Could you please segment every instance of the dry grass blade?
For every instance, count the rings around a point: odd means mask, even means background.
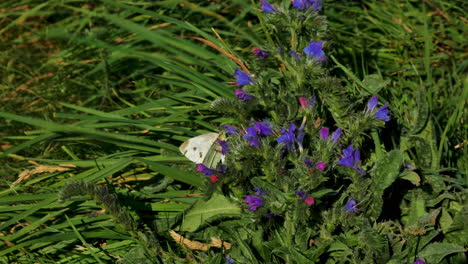
[[[250,74],[250,72],[242,61],[238,58],[232,54],[229,53],[217,46],[213,43],[205,39],[197,37],[194,37],[180,36],[180,38],[188,38],[197,40],[202,42],[217,50],[224,55],[232,60],[242,68],[245,73]]]
[[[39,165],[33,169],[31,170],[25,170],[18,175],[18,179],[14,182],[13,181],[13,186],[18,184],[25,180],[29,179],[32,176],[36,174],[45,173],[50,173],[66,171],[76,167],[75,165],[69,164],[62,164],[58,167],[54,167],[43,165]]]
[[[174,231],[170,230],[169,232],[171,236],[179,245],[184,246],[192,250],[207,251],[208,251],[209,248],[214,247],[219,248],[223,248],[227,250],[231,249],[231,244],[227,242],[223,242],[223,241],[217,238],[213,237],[211,237],[212,243],[210,244],[190,240],[185,238]]]

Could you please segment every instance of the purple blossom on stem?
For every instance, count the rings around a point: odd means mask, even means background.
[[[338,128],[332,133],[331,137],[333,141],[334,144],[336,144],[341,135],[342,130],[340,129],[342,128]]]
[[[236,126],[224,125],[222,127],[227,134],[231,134],[238,135],[239,133],[237,132],[237,128]]]
[[[386,122],[390,120],[388,106],[388,104],[386,104],[380,108],[379,108],[376,112],[375,109],[378,104],[378,97],[377,95],[373,95],[369,100],[367,104],[367,106],[366,113],[370,114],[374,116],[374,118],[385,121]]]
[[[252,127],[248,127],[246,130],[247,133],[244,136],[244,137],[248,142],[250,146],[258,148],[260,144],[259,141],[256,129],[254,128],[256,127],[250,126]]]
[[[321,8],[321,0],[292,0],[292,3],[295,8],[300,9],[307,9],[312,8],[316,11],[320,10]]]
[[[230,149],[228,142],[223,140],[217,139],[216,138],[216,142],[221,146],[221,153],[224,155],[231,150]]]
[[[388,104],[386,104],[380,108],[379,109],[376,113],[374,117],[380,120],[384,120],[382,121],[388,122],[390,119],[389,115]]]
[[[320,138],[324,141],[326,141],[328,137],[329,133],[329,129],[326,127],[322,127],[324,128],[321,128],[319,132],[320,136]]]
[[[287,149],[291,151],[294,147],[294,143],[295,139],[294,130],[295,132],[296,127],[294,123],[292,123],[288,129],[289,130],[282,129],[281,131],[282,135],[277,138],[277,142],[281,144],[284,144],[287,148]]]
[[[261,196],[265,195],[266,192],[264,190],[257,186],[256,185],[253,189],[254,192],[256,196]]]
[[[300,60],[301,59],[301,55],[297,53],[294,51],[289,51],[289,53],[291,56],[292,57],[296,60]]]
[[[338,164],[343,166],[357,170],[360,174],[365,174],[365,172],[360,166],[360,153],[358,148],[354,149],[352,145],[350,145],[345,149],[343,150],[343,154],[341,158],[339,159]]]
[[[209,176],[215,174],[216,172],[215,170],[211,169],[200,163],[201,164],[197,164],[196,167],[197,172],[200,172],[204,174],[204,176]]]
[[[250,77],[251,76],[238,69],[239,68],[235,68],[235,72],[234,72],[233,76],[236,77],[236,85],[239,86],[251,84],[255,81]]]
[[[372,112],[378,104],[378,97],[377,95],[373,95],[369,100],[367,104],[367,112]]]
[[[231,264],[235,262],[236,261],[232,258],[226,255],[224,259],[225,260],[225,264]]]
[[[263,201],[261,197],[257,197],[252,195],[245,195],[245,202],[248,204],[250,212],[251,211],[255,211],[260,207],[263,205]]]
[[[316,168],[321,171],[324,171],[326,167],[326,163],[324,162],[319,162],[316,164]]]
[[[304,97],[299,97],[299,102],[302,108],[305,109],[312,109],[314,107],[316,100],[316,96],[314,95],[312,95],[310,99],[308,99]]]
[[[246,92],[242,89],[236,89],[235,92],[235,96],[241,101],[249,101],[254,99],[254,97]]]
[[[313,59],[317,59],[317,60],[322,62],[326,59],[324,51],[322,49],[323,41],[316,42],[312,41],[311,41],[307,47],[303,49],[304,53],[310,58]]]
[[[306,193],[301,190],[296,190],[295,193],[297,195],[302,199],[305,199],[307,197]]]
[[[413,263],[416,264],[424,264],[426,263],[422,260],[418,259]]]
[[[264,0],[261,0],[261,10],[264,12],[269,13],[273,13],[273,14],[275,13],[275,9],[271,4]]]
[[[344,208],[345,213],[346,212],[359,211],[359,208],[357,208],[357,203],[355,199],[354,198],[350,198],[347,202]]]
[[[266,58],[269,54],[267,51],[257,48],[254,48],[253,51],[254,54],[257,58],[262,60]]]
[[[312,168],[314,165],[314,161],[313,163],[310,159],[304,158],[304,160],[303,160],[305,165],[306,165],[307,168]]]
[[[271,128],[273,126],[266,120],[261,121],[263,122],[253,121],[257,134],[263,136],[271,135],[273,131]]]

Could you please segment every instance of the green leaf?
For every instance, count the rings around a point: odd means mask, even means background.
[[[229,199],[224,196],[220,194],[215,193],[208,201],[200,200],[195,203],[194,206],[187,211],[184,217],[183,222],[180,227],[182,231],[187,231],[192,232],[198,229],[202,224],[225,217],[239,217],[241,214],[241,210],[236,204],[232,203]]]
[[[379,160],[375,166],[374,171],[374,175],[373,180],[375,188],[380,191],[384,191],[388,187],[396,180],[399,174],[400,168],[403,163],[403,157],[402,153],[398,150],[392,150],[386,154],[383,158]]]
[[[440,225],[442,229],[443,233],[447,233],[447,232],[450,228],[453,222],[453,218],[451,216],[447,211],[447,209],[442,208],[442,212],[441,216],[439,220]]]
[[[428,123],[430,112],[429,105],[427,101],[426,94],[423,88],[422,88],[418,91],[417,96],[417,100],[416,100],[418,104],[417,109],[417,113],[415,113],[416,117],[412,117],[412,120],[415,120],[413,124],[412,125],[410,133],[414,135],[421,133],[424,129]],[[411,110],[410,113],[412,113]]]
[[[438,263],[442,261],[445,257],[451,254],[458,253],[462,253],[466,251],[463,247],[463,246],[455,244],[449,243],[434,243],[427,246],[418,254],[421,259],[426,259],[428,264],[429,263]]]
[[[407,180],[414,184],[414,185],[419,186],[420,184],[421,179],[419,175],[416,172],[407,170],[400,174],[399,178]]]
[[[390,80],[386,80],[384,81],[380,75],[376,74],[369,74],[371,75],[366,75],[363,80],[362,83],[366,86],[375,94],[377,94],[379,90],[386,86],[390,83]]]
[[[413,193],[411,200],[408,217],[406,225],[412,225],[417,223],[420,218],[426,214],[425,207],[425,201],[423,197],[418,193]]]

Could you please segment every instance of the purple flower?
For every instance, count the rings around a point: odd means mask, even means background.
[[[341,135],[342,130],[340,129],[342,128],[338,128],[332,133],[331,137],[333,141],[334,144],[336,144]]]
[[[277,142],[283,144],[287,147],[287,149],[291,151],[293,149],[294,145],[295,137],[294,132],[296,128],[295,124],[293,123],[292,123],[289,128],[288,130],[282,129],[281,131],[282,135],[277,138]]]
[[[389,110],[386,108],[388,108],[388,104],[386,104],[380,108],[379,109],[376,113],[375,116],[376,119],[382,120],[386,122],[390,120],[389,114]]]
[[[298,191],[295,191],[295,194],[299,196],[301,199],[305,199],[307,197],[306,193],[300,190],[296,190]]]
[[[256,185],[253,189],[254,192],[256,196],[261,196],[265,195],[266,192],[264,190],[257,186]]]
[[[249,210],[251,211],[255,211],[264,204],[262,198],[251,195],[245,195],[245,201],[249,206]]]
[[[275,9],[271,4],[264,0],[261,0],[261,10],[264,12],[269,13],[273,13],[274,15],[275,11]]]
[[[261,188],[257,186],[256,185],[253,189],[256,196],[260,196],[258,197],[265,195],[266,192]]]
[[[228,142],[223,140],[217,139],[216,138],[216,142],[221,146],[221,153],[224,155],[231,150],[230,149]]]
[[[225,260],[225,264],[231,264],[235,262],[236,261],[232,258],[226,255],[224,259]]]
[[[254,48],[253,51],[254,54],[257,58],[262,60],[266,58],[269,54],[267,51],[259,49],[260,48]]]
[[[248,142],[250,146],[258,148],[260,144],[259,141],[256,129],[254,128],[256,127],[250,126],[252,127],[248,127],[246,130],[247,133],[244,136],[244,137]]]
[[[350,198],[347,202],[344,208],[345,213],[346,212],[359,211],[359,209],[357,207],[357,203],[355,199],[354,198]]]
[[[366,113],[370,114],[374,116],[374,118],[385,121],[386,122],[390,120],[388,106],[388,104],[386,104],[380,108],[379,108],[376,112],[375,109],[378,104],[378,97],[377,95],[373,95],[369,100],[367,104],[367,106]]]
[[[418,259],[413,263],[416,264],[424,264],[426,263],[422,260]]]
[[[235,68],[235,72],[234,72],[233,76],[236,77],[236,85],[240,86],[245,85],[252,84],[254,81],[250,76],[239,69],[237,68]]]
[[[237,128],[236,126],[224,125],[221,127],[224,129],[227,134],[231,134],[238,135]]]
[[[271,135],[273,131],[271,128],[273,126],[266,120],[261,121],[263,122],[253,121],[254,125],[253,125],[255,128],[258,135],[263,136]]]
[[[307,9],[312,8],[316,11],[320,10],[321,8],[321,0],[292,0],[292,5],[298,9]]]
[[[326,167],[326,163],[324,162],[319,162],[316,164],[316,168],[321,171],[324,171]]]
[[[360,153],[358,148],[354,149],[352,145],[350,145],[345,149],[343,150],[343,154],[341,158],[339,159],[338,164],[346,167],[354,169],[364,176],[365,172],[360,166]]]
[[[307,168],[312,168],[314,165],[314,161],[313,163],[310,159],[304,158],[304,160],[303,160],[305,165],[306,165]]]
[[[302,108],[305,109],[312,109],[314,107],[316,100],[316,96],[312,94],[311,99],[308,99],[304,97],[299,97],[299,102]]]
[[[291,56],[292,57],[297,60],[300,60],[301,59],[301,55],[297,53],[294,51],[289,51],[289,53]]]
[[[373,95],[369,100],[367,104],[367,112],[372,112],[378,104],[378,97],[377,95]]]
[[[321,128],[319,132],[320,136],[321,139],[325,141],[326,140],[327,140],[329,133],[329,129],[326,127],[322,127],[324,128]]]
[[[236,89],[235,92],[235,96],[241,101],[249,101],[254,99],[254,97],[243,90],[241,89]]]
[[[310,58],[313,59],[317,59],[317,60],[322,62],[326,59],[324,51],[322,49],[323,41],[315,42],[311,41],[307,47],[303,49],[304,53]]]
[[[204,176],[209,176],[215,174],[216,171],[211,169],[200,163],[196,165],[196,169],[199,173],[200,172],[204,174]]]

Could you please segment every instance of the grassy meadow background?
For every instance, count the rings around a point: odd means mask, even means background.
[[[202,179],[194,172],[192,163],[179,153],[179,144],[200,134],[219,130],[219,125],[230,120],[210,110],[211,101],[219,97],[233,97],[231,84],[235,63],[226,53],[232,54],[248,65],[252,57],[251,50],[265,39],[258,16],[258,1],[108,0],[91,1],[61,0],[41,1],[37,0],[7,1],[0,2],[0,159],[0,262],[5,263],[224,263],[222,249],[216,248],[207,252],[187,249],[175,242],[168,230],[183,217],[183,211],[204,196]],[[442,231],[429,239],[442,240],[467,248],[468,206],[466,196],[468,181],[468,132],[466,103],[468,98],[466,1],[365,1],[324,1],[324,12],[328,20],[329,64],[334,75],[340,77],[346,89],[354,89],[359,85],[375,86],[380,96],[389,102],[392,119],[380,133],[375,132],[371,137],[390,150],[398,147],[415,162],[416,169],[408,177],[422,187],[414,194],[414,204],[408,205],[409,210],[419,210],[420,215],[441,207],[435,228]],[[455,258],[445,258],[461,252],[448,249],[436,259],[441,263],[461,263],[466,260],[466,251]],[[214,230],[185,235],[196,241],[211,241]],[[71,180],[82,180],[82,186],[75,188],[66,185]],[[465,228],[456,235],[449,233],[455,224]],[[193,216],[187,230],[201,225]],[[72,197],[74,191],[88,195]],[[402,186],[394,186],[393,192],[398,193]]]

